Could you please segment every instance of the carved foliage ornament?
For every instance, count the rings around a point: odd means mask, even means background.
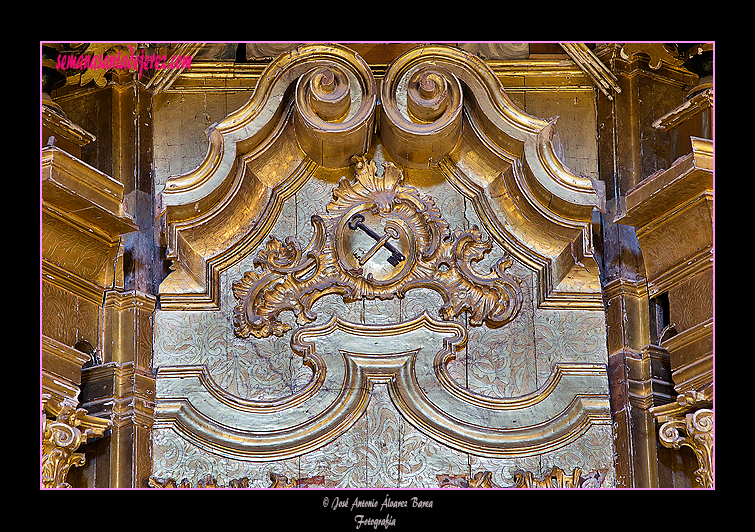
[[[675,402],[651,408],[657,422],[661,425],[659,431],[659,440],[664,447],[678,450],[684,446],[689,447],[694,452],[700,466],[695,472],[696,481],[704,488],[714,488],[713,457],[714,435],[714,416],[712,408],[712,400],[704,393],[693,390],[689,390],[678,396]]]
[[[288,488],[298,488],[323,487],[325,482],[325,477],[321,476],[307,477],[298,479],[294,478],[290,479],[284,475],[271,472],[269,488],[281,489]],[[225,486],[218,483],[217,479],[211,475],[207,475],[197,482],[197,488],[250,488],[250,482],[248,477],[244,477],[236,479],[231,479]],[[154,488],[185,488],[189,489],[194,488],[192,484],[187,478],[179,482],[172,478],[157,478],[153,476],[149,480],[149,487]]]
[[[365,299],[383,299],[402,298],[411,289],[424,288],[436,291],[444,299],[439,315],[446,320],[454,319],[464,312],[470,313],[470,324],[499,327],[512,320],[521,309],[523,297],[519,279],[506,273],[513,261],[506,257],[498,261],[487,275],[481,275],[471,267],[491,250],[493,244],[474,226],[468,230],[451,231],[432,198],[403,183],[403,173],[391,163],[384,164],[384,173],[378,176],[375,162],[355,156],[355,180],[341,179],[324,214],[312,216],[313,237],[304,250],[296,237],[287,237],[283,242],[271,236],[264,250],[259,252],[254,261],[257,271],[249,271],[232,286],[238,303],[234,310],[234,328],[236,336],[260,338],[284,334],[291,327],[280,320],[281,311],[293,311],[300,326],[310,323],[317,317],[312,311],[313,304],[324,295],[339,294],[347,303]]]
[[[527,471],[518,471],[514,473],[515,488],[552,488],[563,489],[586,488],[599,488],[602,484],[606,474],[595,470],[583,475],[582,471],[579,467],[573,470],[571,475],[567,475],[564,471],[554,466],[552,469],[539,479],[535,478],[534,473]]]
[[[704,488],[714,488],[714,482],[712,470],[713,448],[714,441],[713,434],[713,410],[702,408],[692,413],[687,413],[683,419],[670,420],[662,425],[659,432],[661,443],[666,447],[676,449],[686,446],[693,450],[698,460],[700,466],[695,472],[696,481]]]
[[[44,403],[45,418],[43,431],[42,450],[42,484],[44,488],[67,488],[71,487],[66,480],[67,474],[72,466],[82,466],[86,463],[84,454],[76,452],[81,444],[86,443],[90,437],[101,437],[110,425],[109,421],[87,415],[87,411],[70,405],[62,404],[47,396]],[[47,416],[54,416],[54,420]]]
[[[492,481],[492,471],[481,471],[470,477],[465,476],[442,474],[436,475],[439,488],[524,488],[528,489],[543,488],[569,489],[580,488],[601,488],[606,474],[595,470],[583,475],[581,468],[575,468],[571,475],[567,475],[564,471],[554,466],[549,472],[539,479],[530,471],[516,471],[513,478],[514,484],[510,486],[499,486]],[[299,488],[326,487],[325,477],[320,475],[295,479],[271,471],[269,476],[270,480],[269,488],[284,489]],[[213,475],[207,475],[197,482],[197,488],[250,488],[249,477],[230,480],[227,486],[220,485]],[[149,478],[149,486],[153,488],[193,488],[192,484],[187,478],[178,483],[174,478],[162,479],[153,477]]]
[[[160,285],[162,310],[220,309],[220,276],[262,242],[269,229],[267,211],[272,212],[316,168],[339,169],[348,167],[352,158],[369,152],[377,139],[397,166],[416,169],[436,168],[486,215],[482,221],[497,241],[509,241],[510,249],[537,271],[540,298],[547,297],[565,276],[572,256],[583,264],[590,260],[591,240],[589,225],[593,208],[606,209],[601,182],[571,173],[558,158],[551,142],[555,124],[523,113],[507,96],[494,72],[482,59],[452,46],[422,44],[402,54],[387,68],[379,86],[368,64],[355,52],[347,47],[329,44],[303,45],[275,58],[263,72],[248,102],[207,131],[210,145],[204,161],[191,172],[169,178],[160,196],[166,213],[166,252],[174,270]],[[270,152],[290,149],[293,164],[277,172],[262,174],[256,170]],[[535,221],[518,231],[518,212],[529,212]],[[494,191],[505,183],[508,193],[500,197]],[[603,305],[598,292],[592,305]],[[582,244],[570,252],[581,236]]]

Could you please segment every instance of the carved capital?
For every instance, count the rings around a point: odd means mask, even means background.
[[[676,402],[651,409],[656,419],[661,425],[659,432],[659,438],[663,446],[677,450],[686,445],[695,453],[700,467],[695,472],[696,479],[701,487],[712,488],[714,483],[712,464],[714,437],[713,432],[714,420],[711,400],[706,394],[692,390],[679,395]]]
[[[87,442],[88,438],[102,436],[105,430],[110,426],[110,422],[105,420],[88,416],[86,410],[75,408],[69,405],[62,405],[47,395],[44,404],[44,411],[45,415],[42,448],[42,484],[44,488],[65,488],[72,487],[66,481],[67,474],[71,467],[84,465],[85,461],[84,454],[76,452],[80,445]],[[46,416],[54,416],[54,420]]]
[[[666,447],[676,449],[686,446],[693,450],[700,466],[695,472],[695,478],[702,487],[713,488],[713,479],[712,462],[714,438],[713,433],[714,420],[712,409],[700,409],[692,413],[687,413],[683,419],[675,419],[668,421],[661,426],[659,433],[661,443]]]

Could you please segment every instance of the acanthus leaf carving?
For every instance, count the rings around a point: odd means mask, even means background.
[[[44,393],[44,410],[45,418],[43,430],[42,451],[42,484],[44,488],[67,488],[71,487],[66,478],[71,467],[85,465],[85,458],[84,453],[76,452],[81,444],[86,443],[89,438],[101,437],[110,426],[112,422],[88,415],[86,410],[67,404],[63,404]],[[47,416],[54,416],[54,420]]]
[[[515,471],[514,476],[515,488],[546,488],[567,489],[590,488],[601,488],[606,473],[594,470],[584,474],[579,466],[573,470],[571,475],[566,474],[563,470],[557,467],[554,467],[540,478],[536,478],[532,472],[528,471]]]
[[[659,431],[660,441],[666,447],[678,450],[683,446],[689,447],[694,452],[700,466],[695,472],[695,478],[701,487],[708,488],[714,488],[714,478],[712,469],[714,437],[713,424],[713,410],[702,408],[692,413],[686,414],[683,419],[673,419],[663,424]]]

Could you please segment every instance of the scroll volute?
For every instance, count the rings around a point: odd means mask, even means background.
[[[325,168],[340,168],[349,166],[351,157],[366,152],[371,144],[377,95],[376,84],[369,68],[356,53],[349,62],[343,61],[339,63],[328,61],[316,66],[299,78],[296,88],[296,104],[295,125],[298,142],[303,151],[314,161]]]
[[[427,168],[437,164],[449,154],[457,144],[461,133],[463,97],[461,83],[449,70],[435,65],[417,65],[410,62],[398,68],[390,68],[384,78],[381,90],[381,118],[380,125],[382,142],[399,164],[412,168]]]

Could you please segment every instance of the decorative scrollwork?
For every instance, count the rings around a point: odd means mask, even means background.
[[[309,157],[324,166],[333,168],[347,166],[351,155],[368,148],[373,130],[374,111],[376,103],[376,85],[369,68],[358,56],[350,57],[333,57],[320,63],[300,77],[296,85],[295,127],[300,146]]]
[[[149,487],[154,488],[166,488],[170,489],[181,488],[192,488],[191,483],[187,479],[183,479],[181,482],[177,482],[175,479],[171,478],[164,479],[151,476],[148,482]]]
[[[230,480],[227,486],[219,485],[217,479],[211,475],[207,475],[197,481],[197,488],[208,488],[212,489],[221,488],[249,488],[249,481],[248,477]],[[152,488],[160,488],[177,489],[175,488],[190,489],[194,487],[189,480],[184,478],[179,482],[172,478],[157,478],[153,476],[148,479],[148,485]]]
[[[407,90],[407,109],[409,116],[417,122],[432,122],[438,119],[448,107],[450,98],[448,84],[444,75],[428,67],[424,67],[416,71],[409,80]]]
[[[444,474],[436,476],[440,488],[500,488],[492,480],[492,473],[489,471],[481,471],[470,477]]]
[[[480,274],[471,267],[492,249],[492,243],[474,226],[467,230],[451,231],[432,198],[422,194],[413,187],[404,185],[402,172],[391,163],[386,163],[384,173],[378,176],[375,162],[358,157],[355,162],[355,180],[341,179],[325,214],[312,216],[313,238],[303,250],[295,237],[287,237],[284,241],[271,237],[252,263],[258,271],[249,271],[232,286],[238,303],[234,310],[234,331],[238,337],[282,335],[292,327],[279,320],[280,312],[293,311],[300,326],[312,322],[317,317],[312,311],[313,304],[324,295],[339,294],[346,303],[364,299],[383,299],[402,298],[410,289],[427,288],[436,291],[444,301],[439,313],[444,320],[451,320],[465,312],[469,313],[471,324],[498,327],[512,320],[521,308],[523,297],[519,280],[505,272],[513,262],[508,256],[496,262],[489,274]]]
[[[327,122],[335,122],[344,117],[349,110],[351,102],[350,95],[350,85],[349,80],[342,70],[332,67],[323,67],[312,71],[304,78],[305,82],[302,86],[306,88],[307,102],[313,111],[323,120]]]
[[[386,74],[381,88],[381,138],[388,150],[401,164],[411,167],[427,167],[438,163],[455,147],[461,132],[463,94],[460,82],[449,70],[435,65],[422,64],[417,66],[411,62],[405,65],[396,63]]]
[[[83,453],[75,453],[82,441],[82,435],[79,430],[65,423],[51,422],[46,421],[44,430],[43,443],[43,462],[42,471],[43,487],[48,488],[67,488],[72,487],[65,480],[71,467],[84,465],[85,461]]]
[[[84,454],[75,452],[82,443],[86,443],[89,437],[101,436],[111,422],[88,416],[86,410],[75,408],[69,405],[63,405],[46,396],[44,406],[46,415],[51,415],[55,417],[54,421],[46,417],[44,424],[42,448],[42,484],[44,488],[68,488],[72,486],[65,480],[71,467],[84,465],[85,461]]]
[[[321,475],[310,477],[305,477],[297,479],[295,478],[290,479],[284,475],[278,474],[270,472],[271,488],[297,488],[322,487],[325,485],[325,477]]]
[[[281,488],[297,488],[320,487],[324,486],[325,482],[325,476],[306,477],[297,479],[294,478],[290,479],[284,475],[270,472],[270,488],[280,489]],[[229,480],[227,485],[221,485],[213,475],[207,475],[197,481],[197,488],[222,488],[245,489],[250,488],[250,482],[248,477]],[[178,482],[172,478],[157,478],[153,476],[149,478],[149,487],[154,488],[164,488],[173,489],[178,488],[189,489],[193,488],[192,482],[187,479]]]
[[[575,468],[571,475],[567,475],[564,471],[554,466],[550,471],[540,478],[536,479],[533,473],[528,471],[515,471],[514,476],[515,488],[557,488],[561,489],[570,488],[599,488],[602,484],[606,474],[596,471],[592,471],[583,476],[581,468]]]
[[[695,472],[695,478],[702,487],[709,488],[713,487],[712,461],[714,440],[713,435],[713,410],[702,408],[694,412],[686,414],[684,419],[675,419],[668,421],[661,426],[659,433],[661,443],[666,447],[678,450],[685,445],[694,451],[700,466]]]

